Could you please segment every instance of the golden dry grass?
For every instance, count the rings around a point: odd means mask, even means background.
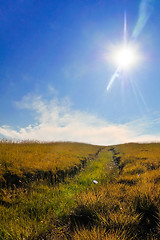
[[[88,165],[72,178],[65,181],[56,186],[51,186],[42,181],[36,182],[22,188],[12,190],[6,189],[1,189],[0,209],[2,213],[0,221],[1,225],[0,230],[0,239],[26,239],[42,239],[49,240],[53,239],[90,240],[94,239],[103,240],[156,240],[160,239],[160,154],[160,144],[125,144],[109,147],[104,147],[102,151],[98,152],[101,147],[84,144],[68,143],[22,143],[18,144],[1,142],[0,147],[1,177],[7,171],[20,175],[27,171],[34,172],[38,170],[55,172],[58,170],[63,170],[68,169],[80,163],[81,159],[88,158],[92,158],[92,161],[88,160]],[[93,184],[93,179],[98,180],[98,184]]]
[[[1,141],[0,144],[0,179],[4,173],[9,172],[19,175],[21,175],[25,172],[33,172],[37,170],[48,171],[52,171],[53,173],[60,169],[61,170],[68,169],[73,166],[79,164],[81,160],[95,154],[99,148],[99,146],[95,146],[87,144],[69,143],[64,143],[60,142],[54,143],[48,143],[28,142],[24,142],[18,143]]]
[[[156,239],[156,240],[160,239],[160,172],[160,144],[126,144],[122,145],[118,145],[110,148],[113,153],[113,158],[115,162],[113,164],[118,172],[114,171],[114,178],[99,187],[96,191],[90,190],[86,193],[82,193],[78,205],[86,209],[85,215],[87,211],[94,216],[95,220],[94,225],[99,228],[90,229],[86,226],[83,230],[76,231],[76,232],[72,239],[96,239],[96,233],[97,235],[97,239],[142,239],[151,240]]]

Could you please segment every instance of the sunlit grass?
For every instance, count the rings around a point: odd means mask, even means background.
[[[39,169],[45,171],[50,170],[54,171],[58,169],[62,170],[71,166],[78,163],[82,157],[87,157],[91,154],[95,154],[99,147],[100,146],[95,146],[86,144],[68,143],[49,143],[25,142],[19,143],[5,142],[1,141],[0,144],[0,173],[6,172],[6,170],[14,172],[20,174],[24,171],[33,171]]]
[[[4,237],[1,239],[9,239],[9,234],[11,237],[11,239],[21,239],[22,237],[31,239],[32,237],[41,235],[45,235],[49,232],[55,233],[55,229],[57,234],[64,235],[64,228],[60,227],[61,224],[58,222],[63,222],[66,217],[69,221],[69,215],[71,215],[73,210],[77,206],[78,202],[77,195],[78,194],[84,191],[88,188],[96,188],[93,182],[93,179],[97,179],[99,183],[105,178],[105,171],[107,168],[107,163],[106,156],[110,162],[111,158],[111,153],[105,152],[105,156],[100,162],[98,158],[88,160],[88,166],[86,167],[86,171],[82,171],[76,176],[72,179],[67,177],[64,183],[60,183],[57,185],[47,185],[45,181],[35,182],[29,184],[25,192],[20,188],[7,190],[4,189],[2,194],[3,204],[2,206],[3,216],[1,214],[1,225],[3,232]],[[3,206],[7,204],[7,207]]]
[[[34,172],[38,170],[53,171],[62,170],[68,169],[81,163],[81,159],[87,159],[87,165],[82,167],[73,175],[66,175],[64,180],[57,183],[49,183],[44,178],[35,179],[27,184],[19,186],[15,185],[1,188],[0,193],[0,240],[7,239],[27,240],[31,239],[42,239],[49,240],[54,239],[89,240],[94,239],[105,240],[110,239],[125,240],[136,239],[157,240],[160,238],[160,226],[159,222],[160,204],[160,144],[127,144],[104,148],[82,144],[66,143],[54,143],[50,144],[30,143],[17,144],[11,143],[1,143],[4,147],[1,153],[1,179],[7,171],[9,171],[19,176],[26,171]],[[18,147],[20,162],[14,162],[12,156],[15,156]],[[59,166],[55,163],[54,156],[61,156]],[[53,166],[46,163],[46,154],[51,163],[53,157]],[[39,155],[38,160],[36,159],[33,165],[35,150]],[[37,164],[39,159],[40,165]]]

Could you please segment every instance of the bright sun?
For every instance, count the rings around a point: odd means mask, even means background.
[[[120,48],[115,51],[113,55],[113,59],[116,65],[120,66],[120,68],[127,69],[129,69],[131,67],[135,64],[137,60],[137,56],[136,51],[135,49],[129,46],[124,46]]]

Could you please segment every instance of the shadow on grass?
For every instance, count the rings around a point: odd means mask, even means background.
[[[135,209],[138,214],[140,214],[140,219],[138,227],[137,225],[139,236],[140,237],[147,237],[147,235],[158,235],[159,219],[159,212],[157,207],[153,202],[148,196],[143,196],[145,197],[137,197],[135,200]]]
[[[85,227],[85,228],[89,228],[93,227],[98,219],[98,218],[93,210],[92,210],[88,207],[82,204],[83,205],[79,205],[70,216],[70,227],[72,232],[76,227],[80,228]]]

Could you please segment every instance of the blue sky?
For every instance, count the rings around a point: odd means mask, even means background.
[[[7,0],[0,3],[0,98],[0,137],[5,138],[22,140],[27,139],[46,141],[77,141],[104,145],[135,141],[141,142],[152,141],[160,141],[160,110],[159,106],[160,98],[159,92],[160,86],[160,35],[159,31],[160,23],[160,17],[159,12],[160,4],[159,0],[109,0],[33,0]],[[117,66],[107,59],[113,47],[123,43],[124,12],[127,16],[127,29],[128,41],[132,40],[134,30],[140,29],[134,42],[138,49],[141,59],[135,66],[115,80],[108,92],[106,88]]]

